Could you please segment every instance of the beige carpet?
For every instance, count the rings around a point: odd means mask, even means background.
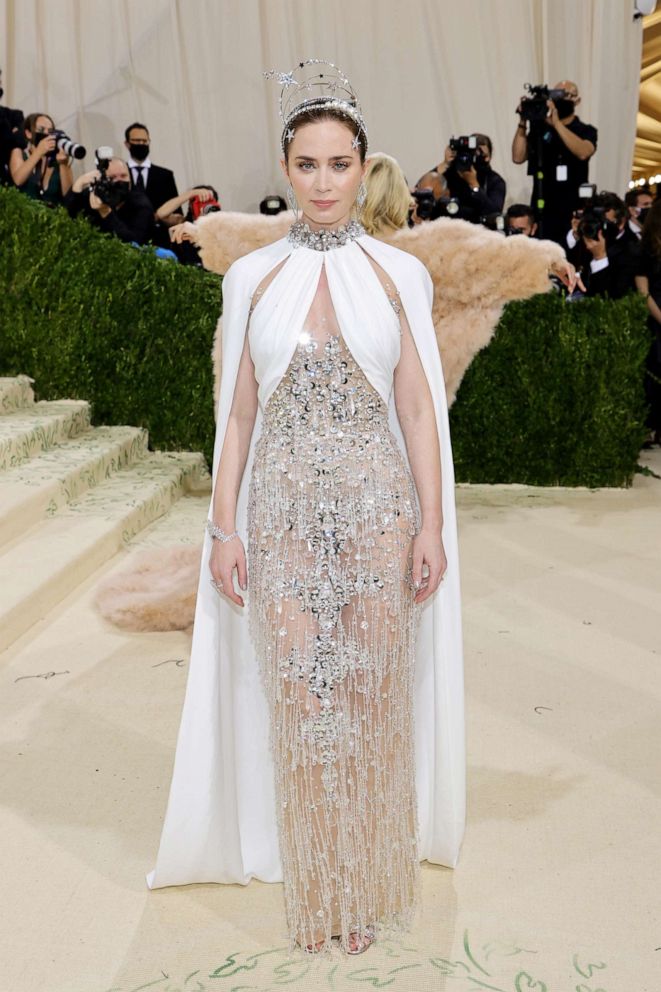
[[[468,486],[459,490],[468,706],[469,822],[460,865],[455,871],[425,866],[423,908],[414,931],[403,941],[380,944],[352,959],[288,961],[283,950],[284,922],[281,886],[252,883],[247,887],[204,884],[149,892],[143,876],[153,865],[167,793],[185,681],[190,639],[183,634],[127,634],[108,627],[91,609],[92,592],[100,577],[126,565],[126,551],[116,555],[0,656],[2,807],[0,813],[3,922],[0,932],[0,992],[164,992],[386,989],[409,992],[492,990],[499,992],[657,992],[661,988],[660,833],[661,478],[637,476],[633,489],[599,492]],[[188,496],[138,538],[134,545],[186,539],[204,518],[208,498]],[[661,452],[645,460],[661,477]]]

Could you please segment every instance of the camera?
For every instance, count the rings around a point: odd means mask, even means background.
[[[451,137],[449,143],[450,149],[456,153],[454,164],[458,172],[464,172],[470,169],[474,166],[478,152],[477,151],[477,139],[475,135],[469,136],[461,136],[457,138]]]
[[[207,215],[212,213],[221,211],[221,205],[216,198],[203,201],[198,197],[192,197],[190,201],[190,208],[193,221],[196,221],[199,217]]]
[[[267,215],[275,215],[287,209],[287,205],[284,199],[280,195],[268,195],[260,202],[259,207],[260,213]]]
[[[550,89],[547,84],[533,85],[526,83],[524,88],[529,95],[521,101],[521,115],[523,119],[531,123],[537,123],[545,121],[548,115],[547,101],[556,101],[565,98],[565,91],[561,89]]]
[[[126,198],[130,190],[130,183],[123,181],[113,181],[107,177],[107,170],[113,155],[113,149],[107,146],[103,146],[94,151],[98,170],[101,174],[100,178],[94,181],[89,188],[103,203],[113,209],[119,206]]]
[[[412,195],[417,203],[416,212],[418,217],[422,220],[429,220],[436,216],[436,201],[431,188],[422,188],[413,190]]]
[[[48,155],[49,164],[54,164],[56,157],[57,151],[64,151],[67,155],[76,159],[81,159],[85,157],[87,152],[85,147],[75,142],[62,130],[55,129],[51,131],[48,136],[56,139],[56,149]]]

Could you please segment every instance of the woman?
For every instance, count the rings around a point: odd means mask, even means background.
[[[334,67],[311,60],[282,78],[282,166],[302,217],[284,238],[244,256],[232,265],[224,279],[223,362],[213,466],[214,485],[196,606],[191,663],[168,806],[156,868],[146,877],[151,887],[201,882],[283,881],[290,950],[329,951],[333,936],[350,955],[364,951],[382,929],[409,927],[420,895],[420,859],[455,865],[464,824],[464,744],[459,583],[451,456],[442,370],[431,317],[431,280],[417,258],[367,236],[351,214],[361,204],[368,135],[348,80]]]
[[[415,205],[403,172],[399,164],[395,158],[385,153],[375,153],[367,157],[365,179],[367,194],[360,218],[361,222],[367,233],[376,237],[386,238],[393,233],[407,226],[410,211]]]
[[[650,432],[644,447],[650,447],[655,444],[661,444],[661,200],[657,199],[650,208],[643,226],[639,272],[635,279],[637,290],[646,298],[648,311],[648,326],[652,337],[646,363],[645,389],[649,410],[646,422]]]
[[[169,242],[179,261],[185,264],[201,266],[198,250],[191,239],[187,234],[196,218],[193,209],[193,202],[197,201],[198,205],[207,204],[207,208],[200,210],[200,215],[204,216],[211,212],[219,211],[218,193],[212,186],[202,185],[190,189],[184,193],[167,201],[156,210],[155,217],[157,223],[165,226],[168,230]],[[181,208],[188,202],[188,208],[184,216]]]
[[[35,113],[29,115],[25,121],[24,129],[28,144],[27,151],[16,148],[11,151],[9,166],[11,177],[16,186],[32,198],[39,199],[51,206],[62,204],[65,196],[71,188],[73,181],[70,157],[63,151],[57,150],[55,138],[51,136],[55,128],[52,118],[45,114]]]
[[[218,200],[218,193],[212,186],[202,185],[190,189],[182,194],[168,200],[156,210],[155,216],[158,221],[166,223],[173,228],[184,222],[191,222],[195,220],[191,201],[196,200],[203,204],[213,200],[216,204]],[[181,210],[185,203],[190,203],[185,216]]]

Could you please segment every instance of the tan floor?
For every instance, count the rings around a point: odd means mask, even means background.
[[[661,478],[640,476],[629,491],[534,490],[521,487],[468,487],[459,490],[468,702],[469,822],[460,865],[455,871],[426,866],[423,913],[409,939],[376,946],[357,958],[288,963],[283,950],[283,898],[280,885],[192,886],[148,892],[143,875],[153,864],[169,782],[190,641],[184,634],[124,634],[106,625],[90,607],[92,591],[100,576],[126,565],[120,554],[2,656],[0,864],[4,910],[0,938],[0,992],[169,992],[364,989],[526,992],[657,992],[661,987],[660,753],[661,580],[660,575]],[[167,534],[162,526],[144,536],[155,544]],[[661,452],[646,460],[661,477]],[[203,498],[188,519],[201,519],[207,504]]]

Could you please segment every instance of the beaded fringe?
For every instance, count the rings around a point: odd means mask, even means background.
[[[303,333],[286,372],[265,407],[261,434],[256,444],[248,497],[249,626],[270,711],[270,743],[274,760],[277,816],[290,955],[296,947],[324,940],[327,953],[335,935],[346,950],[350,932],[374,925],[378,934],[409,929],[420,899],[413,723],[414,653],[420,606],[415,603],[411,580],[411,546],[421,526],[413,479],[389,426],[386,406],[353,359],[339,333],[322,343]]]

